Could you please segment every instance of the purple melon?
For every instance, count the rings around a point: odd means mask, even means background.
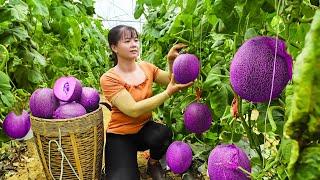
[[[173,67],[174,79],[175,77],[176,82],[183,84],[185,84],[195,80],[198,76],[200,72],[200,62],[198,58],[195,55],[191,54],[181,54],[174,60]]]
[[[259,36],[247,40],[237,51],[232,61],[230,68],[230,78],[231,84],[235,92],[242,98],[252,102],[265,102],[269,100],[270,96],[272,81],[274,61],[276,46],[276,39],[272,37],[263,36]],[[277,52],[275,64],[275,75],[272,95],[272,99],[278,97],[289,81],[292,77],[292,58],[286,51],[286,46],[284,41],[278,39],[277,48]]]
[[[205,104],[195,102],[190,104],[186,107],[183,117],[184,117],[184,123],[185,127],[187,130],[192,132],[198,134],[202,133],[206,131],[210,128],[212,120],[212,114],[208,106]]]
[[[82,90],[82,94],[79,103],[88,111],[86,112],[91,112],[95,110],[99,107],[99,103],[100,99],[99,93],[96,89],[88,87],[83,87]]]
[[[192,161],[192,150],[190,146],[188,144],[181,141],[175,141],[171,143],[167,150],[166,155],[166,162],[173,173],[179,174],[183,173],[188,170],[191,165]]]
[[[59,106],[54,113],[54,116],[52,116],[56,119],[65,119],[77,117],[81,116],[86,114],[86,110],[81,104],[74,102],[70,103],[69,103]]]
[[[70,76],[66,77],[61,77],[55,81],[53,89],[54,94],[58,99],[62,101],[69,102],[77,101],[80,99],[82,91],[82,86],[80,81],[74,77]]]
[[[8,136],[15,139],[22,138],[29,132],[31,126],[30,117],[27,111],[23,110],[21,114],[19,115],[17,115],[13,112],[8,113],[8,114],[5,118],[2,126],[4,133]]]
[[[211,152],[209,156],[208,163],[208,171],[210,179],[211,180],[217,180],[215,179],[224,180],[246,180],[250,179],[249,175],[242,171],[242,170],[238,168],[241,167],[250,173],[251,172],[250,161],[248,157],[244,151],[235,145],[233,144],[226,144],[222,145],[219,145],[214,148]]]
[[[49,88],[41,88],[39,89],[38,89],[32,93],[29,103],[30,109],[33,116],[41,118],[45,118],[49,119],[52,118],[54,112],[59,105],[59,101],[58,100],[54,95],[53,90]]]

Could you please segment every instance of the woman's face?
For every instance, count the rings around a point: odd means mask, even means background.
[[[119,58],[133,60],[137,59],[139,55],[139,40],[136,34],[130,31],[126,30],[124,30],[122,37],[118,42],[116,46],[115,44],[112,48],[113,50],[117,55],[119,60]]]

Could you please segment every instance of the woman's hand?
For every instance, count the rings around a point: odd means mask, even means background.
[[[169,96],[170,96],[176,92],[181,90],[190,86],[194,83],[193,81],[186,84],[178,84],[176,83],[174,78],[174,74],[172,74],[170,82],[167,87],[166,90]]]
[[[188,46],[182,43],[177,43],[179,44],[175,44],[169,51],[167,55],[167,60],[168,58],[169,63],[173,63],[173,62],[175,59],[179,54],[179,51],[183,48]]]

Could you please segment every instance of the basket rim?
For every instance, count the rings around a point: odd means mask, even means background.
[[[61,119],[50,119],[37,117],[32,115],[32,113],[30,113],[30,118],[33,119],[49,122],[63,122],[74,121],[78,119],[82,119],[84,117],[89,116],[96,113],[102,109],[101,105],[99,105],[99,107],[95,110],[91,112],[87,113],[83,115],[71,118]]]

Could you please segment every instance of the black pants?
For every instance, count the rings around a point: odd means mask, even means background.
[[[137,151],[142,151],[150,149],[150,155],[152,159],[159,160],[165,154],[168,147],[172,141],[172,133],[170,129],[166,126],[162,124],[156,123],[153,121],[148,121],[144,126],[137,134],[123,135],[108,133],[107,132],[106,139],[105,160],[106,164],[106,180],[136,180],[140,179],[140,175],[137,162]]]

